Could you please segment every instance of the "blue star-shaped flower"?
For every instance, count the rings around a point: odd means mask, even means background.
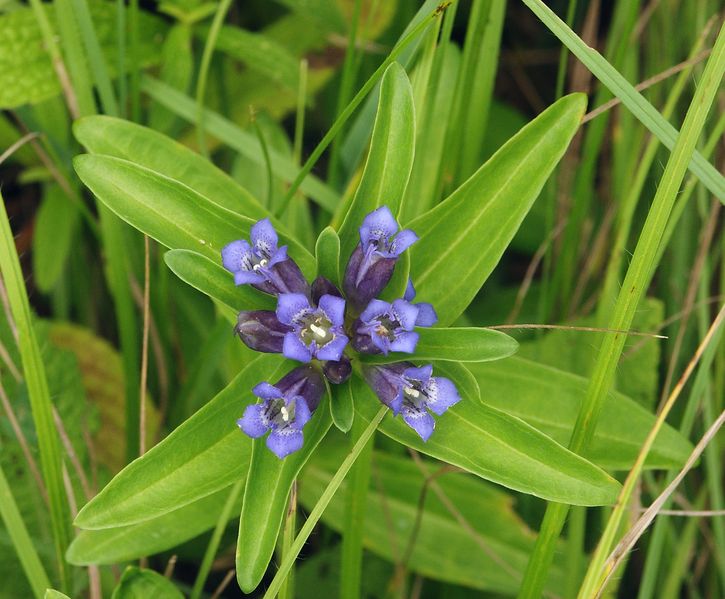
[[[302,429],[311,417],[311,412],[303,396],[294,394],[294,388],[285,393],[277,387],[266,382],[262,382],[253,388],[253,393],[265,401],[247,407],[243,417],[236,422],[246,434],[253,438],[257,438],[270,431],[265,445],[279,457],[283,458],[291,453],[300,449],[303,444],[303,436]]]
[[[307,292],[308,286],[296,263],[287,256],[287,246],[278,247],[278,236],[269,219],[265,218],[252,225],[250,233],[251,244],[245,240],[237,240],[230,243],[223,248],[221,253],[223,266],[233,274],[236,285],[250,284],[267,293],[274,294],[292,292]]]
[[[382,206],[366,216],[359,230],[360,242],[349,259],[346,269],[343,285],[346,296],[358,310],[362,308],[386,286],[392,276],[396,262],[401,253],[413,244],[418,238],[414,232],[408,229],[400,231],[396,220],[387,206]]]
[[[435,421],[428,410],[440,416],[450,407],[461,400],[454,384],[448,378],[432,376],[432,366],[415,367],[413,364],[403,362],[382,366],[373,366],[364,368],[364,376],[381,401],[392,409],[395,414],[402,413],[404,421],[419,434],[424,441],[428,440],[435,427]]]
[[[363,353],[382,353],[387,355],[389,351],[410,353],[414,352],[419,337],[418,333],[413,332],[418,317],[419,309],[415,306],[403,299],[397,299],[392,304],[381,300],[373,299],[360,315],[353,340],[353,348]]]
[[[280,294],[276,312],[278,320],[292,329],[284,337],[282,353],[285,357],[307,363],[312,359],[337,361],[341,359],[344,350],[349,340],[343,330],[345,306],[345,299],[331,295],[322,295],[316,308],[311,305],[307,296],[298,293]]]

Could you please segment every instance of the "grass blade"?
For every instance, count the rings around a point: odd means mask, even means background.
[[[43,362],[33,326],[31,312],[22,272],[2,196],[0,195],[0,268],[5,284],[11,310],[18,332],[18,342],[40,454],[41,467],[50,502],[50,518],[59,570],[61,574],[61,587],[65,588],[69,582],[69,574],[64,555],[70,540],[70,514],[62,476],[62,451],[52,414],[52,406]]]

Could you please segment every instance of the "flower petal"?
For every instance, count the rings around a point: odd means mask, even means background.
[[[295,404],[295,419],[292,426],[300,431],[311,417],[311,411],[303,396],[297,396],[294,398]]]
[[[444,413],[447,409],[461,400],[461,398],[454,383],[448,379],[443,377],[431,377],[424,389],[424,391],[428,397],[427,405],[435,414],[440,415]]]
[[[381,239],[387,240],[398,231],[398,225],[396,220],[389,208],[384,205],[367,215],[364,220],[359,230],[360,234],[360,238],[363,246],[367,246],[370,241]]]
[[[252,252],[250,244],[245,240],[236,240],[226,245],[221,252],[223,267],[231,272],[236,272],[243,269],[243,263],[245,258],[249,258]]]
[[[382,300],[376,299],[372,299],[367,305],[360,315],[360,319],[368,325],[375,317],[388,313],[391,308],[391,304]]]
[[[411,229],[406,229],[399,232],[395,237],[390,247],[390,251],[389,252],[391,256],[398,256],[409,247],[418,240],[418,236]]]
[[[322,360],[327,360],[338,361],[341,359],[344,350],[349,340],[348,337],[342,334],[336,334],[334,338],[324,346],[317,350],[316,355],[317,359]]]
[[[272,257],[277,250],[278,238],[277,234],[268,217],[259,221],[251,227],[250,236],[254,249],[262,253],[267,256]]]
[[[276,312],[279,321],[288,325],[293,325],[298,317],[306,310],[310,309],[309,301],[306,296],[300,293],[286,293],[278,295],[278,302]]]
[[[262,284],[266,281],[265,277],[261,274],[251,270],[239,270],[234,273],[234,281],[236,285],[251,284]]]
[[[419,308],[403,299],[396,299],[392,305],[393,314],[404,330],[408,331],[412,331],[415,325],[418,316]]]
[[[304,439],[301,431],[287,426],[286,428],[272,431],[268,437],[266,443],[267,447],[281,459],[294,452],[299,450],[303,445]]]
[[[431,415],[424,409],[416,409],[410,406],[404,405],[402,411],[404,421],[419,434],[419,436],[426,442],[433,432],[435,427],[435,421]]]
[[[418,333],[412,332],[403,332],[396,336],[396,337],[390,344],[390,350],[395,352],[414,353],[419,337]]]
[[[323,295],[319,301],[318,306],[326,315],[334,326],[342,326],[344,323],[345,301],[343,298],[332,295]]]
[[[263,435],[269,428],[268,422],[264,416],[264,404],[261,403],[247,406],[242,418],[237,420],[237,424],[244,433],[253,438],[257,438]]]
[[[420,367],[412,367],[408,368],[403,372],[403,376],[409,379],[419,381],[425,384],[430,379],[432,372],[433,368],[431,364]]]
[[[268,400],[273,399],[277,399],[283,397],[283,394],[281,390],[267,382],[261,382],[252,389],[252,393],[256,396],[262,399]]]
[[[282,352],[285,357],[305,363],[310,362],[312,357],[312,353],[308,347],[304,345],[297,335],[292,332],[290,332],[285,335]]]
[[[418,315],[415,324],[416,326],[425,327],[429,327],[435,325],[438,319],[435,311],[431,303],[422,302],[417,304],[418,310]]]
[[[411,301],[415,298],[416,294],[416,290],[415,289],[411,278],[409,278],[405,293],[404,294],[404,299],[407,301]]]

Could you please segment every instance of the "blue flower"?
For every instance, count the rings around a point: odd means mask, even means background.
[[[448,378],[432,376],[432,365],[417,367],[407,361],[383,366],[368,366],[364,368],[363,373],[368,383],[384,404],[391,408],[396,415],[401,413],[405,422],[418,433],[423,440],[427,441],[435,427],[435,421],[428,410],[441,416],[446,410],[461,399],[454,384]]]
[[[361,309],[380,293],[390,280],[399,255],[419,239],[414,232],[408,229],[400,231],[395,219],[388,206],[382,206],[366,216],[359,230],[360,242],[352,254],[348,262],[343,282],[343,288],[347,298],[355,308]]]
[[[251,244],[245,240],[237,240],[230,243],[223,248],[221,253],[223,266],[233,274],[236,285],[250,284],[264,292],[272,294],[295,292],[308,293],[309,287],[297,265],[287,254],[287,246],[278,247],[278,236],[269,219],[264,218],[253,225],[250,232]]]
[[[404,299],[398,299],[391,303],[375,299],[370,301],[356,323],[352,346],[361,353],[382,353],[387,355],[389,351],[410,353],[414,352],[420,335],[413,331],[418,318],[419,309]]]
[[[302,447],[304,440],[302,430],[310,418],[325,390],[324,383],[319,373],[311,367],[300,367],[290,372],[275,385],[263,382],[254,387],[253,393],[264,401],[246,407],[243,417],[236,422],[243,432],[253,438],[258,438],[270,431],[266,441],[266,446],[281,459]]]
[[[279,295],[276,314],[281,323],[289,326],[291,330],[284,337],[282,353],[285,357],[307,363],[312,359],[339,361],[349,340],[343,330],[345,306],[345,299],[331,295],[322,295],[316,308],[311,305],[307,296],[297,293]]]

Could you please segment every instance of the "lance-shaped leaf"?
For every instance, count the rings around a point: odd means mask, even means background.
[[[374,125],[370,150],[360,183],[340,228],[341,250],[341,273],[359,240],[358,229],[366,215],[382,205],[387,205],[393,214],[397,214],[413,164],[415,137],[415,120],[412,90],[405,70],[397,63],[392,63],[386,70],[382,80],[377,114]]]
[[[331,387],[330,411],[333,423],[337,428],[343,432],[347,432],[351,429],[354,418],[354,405],[350,381],[349,380],[343,384]]]
[[[414,534],[415,542],[407,565],[413,571],[429,578],[478,589],[515,595],[534,544],[534,535],[513,509],[513,498],[502,490],[473,476],[461,473],[450,473],[436,477],[434,486],[428,486],[422,511],[419,503],[421,494],[428,483],[426,477],[439,473],[440,463],[423,461],[423,471],[409,459],[376,452],[373,459],[375,474],[368,489],[363,544],[371,552],[398,564]],[[300,486],[300,501],[307,510],[312,509],[344,457],[345,444],[326,443],[304,469]],[[341,532],[344,526],[346,481],[329,504],[322,517],[322,522]],[[560,567],[553,567],[547,589],[555,593],[562,588],[563,573]],[[460,522],[459,517],[465,518],[466,526]]]
[[[468,396],[465,389],[459,387],[459,393],[463,399],[436,419],[436,429],[426,443],[398,417],[388,414],[379,429],[384,434],[416,450],[464,469],[483,478],[521,492],[534,495],[552,501],[578,505],[603,505],[615,503],[620,485],[601,469],[573,453],[521,420],[482,403],[477,398]],[[377,408],[376,398],[368,386],[356,377],[352,383],[356,401],[356,416],[370,422]]]
[[[482,401],[522,419],[561,443],[567,443],[573,430],[580,403],[586,392],[587,379],[522,358],[515,357],[501,362],[486,364],[469,364],[469,368],[477,379],[482,390]],[[605,405],[592,442],[584,455],[588,459],[604,468],[622,470],[630,469],[647,435],[654,425],[655,416],[631,399],[620,393],[612,392]],[[681,468],[693,449],[691,443],[673,428],[665,424],[658,435],[645,463],[647,468]]]
[[[124,572],[117,586],[111,595],[111,599],[140,599],[152,597],[156,599],[183,599],[183,595],[179,589],[166,577],[152,570],[144,569],[134,566],[128,566]]]
[[[191,286],[212,298],[221,302],[236,311],[247,310],[274,310],[276,306],[273,298],[247,285],[235,286],[231,284],[229,273],[221,265],[194,251],[178,249],[169,251],[164,254],[164,260],[171,270],[182,280]]]
[[[586,106],[586,97],[581,94],[573,94],[563,98],[547,109],[512,138],[469,179],[439,205],[406,225],[421,237],[410,249],[411,261],[411,276],[418,292],[418,300],[432,303],[437,311],[441,327],[449,325],[463,312],[495,267],[549,176],[568,146],[579,125]]]
[[[72,565],[111,564],[133,560],[165,551],[181,544],[214,527],[229,496],[230,486],[178,509],[150,520],[127,526],[97,530],[84,530],[79,533],[68,548],[66,558]],[[241,510],[241,498],[238,507],[237,511]]]
[[[260,381],[260,372],[271,378],[288,367],[279,355],[262,355],[249,363],[235,379],[213,399],[161,442],[125,468],[93,499],[79,512],[75,522],[76,526],[86,529],[99,529],[126,526],[161,516],[223,489],[247,473],[252,444],[250,439],[237,428],[236,421],[244,412],[245,406],[256,401],[250,389]]]
[[[415,349],[414,360],[432,360],[462,362],[484,362],[502,359],[511,355],[516,351],[518,344],[512,337],[498,331],[484,328],[461,327],[459,328],[416,328],[419,338]],[[410,359],[410,355],[392,352],[388,356],[378,355],[363,356],[366,362],[375,363],[390,363]]]
[[[340,286],[339,264],[340,254],[340,240],[336,232],[333,228],[328,226],[320,234],[316,242],[315,249],[315,253],[317,261],[317,275],[325,277],[337,286]]]
[[[251,194],[228,175],[205,158],[174,140],[154,130],[123,119],[102,115],[95,115],[78,119],[73,126],[74,137],[91,153],[124,159],[178,181],[220,206],[254,220],[258,220],[270,216],[264,207]]]
[[[180,182],[123,159],[98,155],[81,155],[74,158],[74,166],[78,175],[87,187],[105,204],[121,218],[138,229],[171,249],[190,249],[205,255],[215,261],[220,261],[220,251],[230,241],[248,236],[254,220],[237,214],[216,204]],[[315,258],[295,240],[287,237],[280,231],[280,244],[289,244],[288,254],[296,260],[303,272],[313,274],[315,267]]]
[[[272,557],[284,515],[287,510],[290,490],[301,469],[330,429],[331,421],[327,395],[315,411],[311,420],[304,428],[304,445],[300,450],[280,459],[265,446],[265,439],[255,440],[249,467],[240,519],[236,557],[237,580],[242,590],[247,593],[251,592],[260,582]]]

